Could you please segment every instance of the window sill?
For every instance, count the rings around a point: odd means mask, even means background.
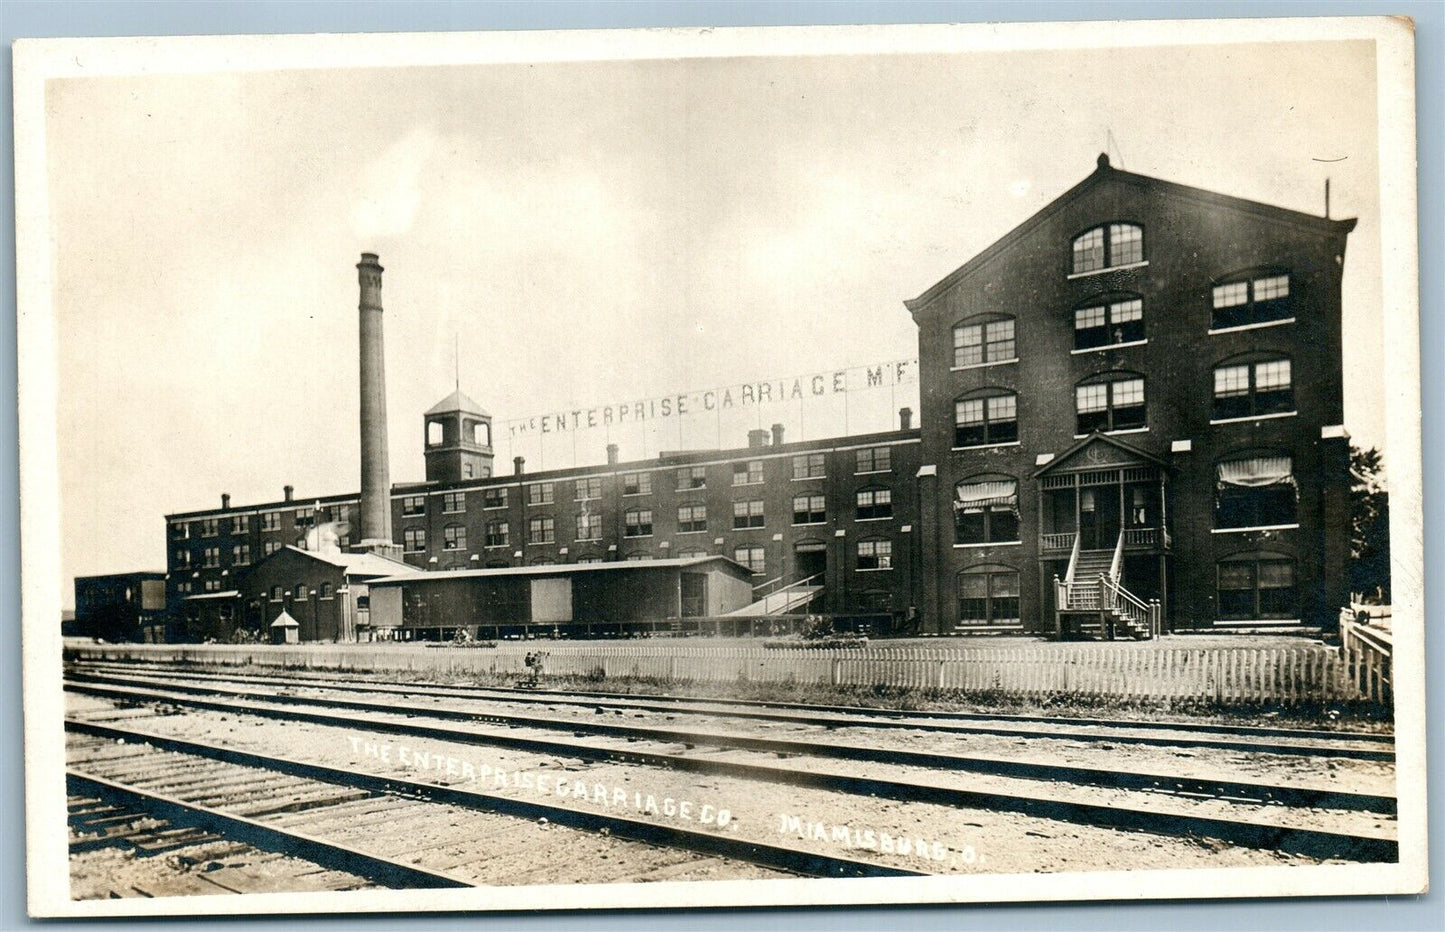
[[[887,475],[892,473],[893,469],[885,469],[881,470],[856,471],[854,475],[862,476],[871,475]]]
[[[984,369],[992,367],[1017,363],[1021,360],[1017,356],[1009,359],[990,361],[959,366],[951,366],[949,371],[956,372]]]
[[[575,538],[573,543],[600,543],[603,538]]]
[[[886,572],[892,571],[893,567],[889,566],[890,567],[858,568],[854,571],[861,573]]]
[[[624,535],[624,540],[634,540],[647,539],[655,536],[649,532],[648,534]]]
[[[623,492],[621,497],[640,497],[652,494],[651,492]]]
[[[991,449],[1021,446],[1021,441],[1007,442],[966,446],[955,446],[950,449],[955,452],[973,450]]]
[[[1211,533],[1216,534],[1239,533],[1284,530],[1298,529],[1301,526],[1297,523],[1286,524],[1263,526],[1256,526],[1236,528],[1217,528],[1211,529]]]
[[[552,507],[556,505],[555,501],[536,501],[538,502],[529,501],[525,504],[529,507]]]
[[[1142,261],[1119,266],[1115,266],[1083,272],[1071,273],[1066,276],[1067,280],[1071,280],[1080,279],[1115,272],[1140,268],[1147,267],[1149,263],[1147,259]]]
[[[815,481],[824,480],[828,477],[825,475],[818,475],[814,476],[796,476],[792,477],[791,481]]]
[[[512,545],[505,543],[498,544],[488,544],[484,545],[484,549],[496,550],[497,549],[502,549],[510,547]]]
[[[1217,335],[1292,324],[1296,322],[1296,318],[1292,316],[1282,319],[1208,330],[1207,335]]]
[[[463,515],[467,512],[463,509],[461,510],[445,510],[440,514],[447,515]]]
[[[679,530],[678,535],[680,536],[689,535],[704,534],[708,533],[707,529],[703,529],[701,530],[685,531]]]
[[[1122,435],[1145,433],[1150,429],[1147,427],[1132,428],[1104,431],[1099,432],[1107,436]],[[1075,433],[1074,440],[1083,439],[1091,435]]]
[[[979,543],[956,543],[952,545],[954,549],[973,549],[993,547],[1021,546],[1023,542],[1020,540],[1011,541]]]
[[[1212,419],[1209,421],[1210,425],[1217,425],[1239,423],[1245,422],[1293,417],[1298,415],[1298,411],[1290,411],[1267,414],[1221,419]]]
[[[791,525],[794,527],[812,527],[825,526],[828,522],[827,521],[811,522],[795,522]]]
[[[854,521],[858,523],[884,521],[890,521],[894,519],[892,515],[887,516],[862,518],[855,518]]]
[[[506,509],[508,506],[505,504],[491,505],[482,506],[484,511],[493,511]]]
[[[764,480],[758,480],[760,481],[738,482],[734,482],[731,487],[736,488],[755,486],[760,486],[766,484]]]
[[[539,541],[528,541],[525,546],[551,546],[555,545],[555,540],[543,540]]]
[[[1142,340],[1138,340],[1119,343],[1113,343],[1092,347],[1071,350],[1070,355],[1079,355],[1117,349],[1141,346],[1145,345],[1149,342],[1147,338]]]

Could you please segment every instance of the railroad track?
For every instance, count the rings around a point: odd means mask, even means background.
[[[773,721],[829,729],[854,727],[1023,738],[1051,738],[1085,742],[1180,748],[1210,749],[1285,755],[1334,757],[1394,762],[1393,737],[1379,734],[1238,726],[1212,726],[1200,723],[1148,722],[948,713],[885,712],[848,707],[823,707],[750,703],[736,700],[690,700],[679,697],[620,699],[614,694],[543,692],[533,690],[467,689],[423,685],[341,682],[329,679],[213,674],[174,671],[137,673],[133,667],[91,667],[76,667],[67,675],[75,682],[163,682],[181,690],[180,680],[196,683],[242,682],[289,688],[308,686],[340,692],[382,693],[411,697],[454,698],[477,702],[559,705],[693,715],[715,718]],[[493,715],[493,722],[535,725],[545,720],[533,717]],[[774,708],[805,710],[801,714]]]
[[[1289,823],[1260,810],[1260,802],[1276,803],[1270,810],[1306,807],[1369,813],[1392,813],[1393,797],[1237,781],[1206,781],[1160,774],[1145,774],[848,746],[850,758],[900,766],[987,772],[993,767],[1013,781],[1000,788],[976,789],[918,778],[888,779],[851,773],[831,773],[800,764],[808,758],[840,757],[840,746],[733,735],[721,748],[793,758],[792,767],[635,746],[680,743],[689,751],[709,741],[693,733],[611,723],[580,730],[575,721],[544,720],[541,729],[570,731],[566,738],[516,733],[519,729],[540,727],[528,719],[440,709],[195,685],[160,689],[91,681],[66,683],[66,689],[123,703],[178,707],[259,716],[267,720],[298,722],[467,745],[482,745],[596,761],[664,768],[852,794],[986,810],[1133,832],[1216,839],[1237,845],[1326,858],[1387,862],[1398,858],[1397,844],[1388,831],[1337,830]],[[1173,807],[1148,801],[1135,792],[1122,801],[1092,801],[1060,792],[1062,784],[1091,783],[1131,791],[1170,792],[1178,802]],[[1242,817],[1189,807],[1189,795],[1240,803],[1246,811]],[[458,721],[469,727],[441,724],[438,720]],[[603,741],[577,741],[583,736],[602,737]]]

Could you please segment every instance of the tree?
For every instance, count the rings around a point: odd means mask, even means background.
[[[1349,574],[1349,588],[1352,593],[1361,593],[1366,599],[1388,603],[1391,599],[1389,504],[1382,454],[1375,448],[1364,450],[1350,446],[1350,524],[1351,564]]]

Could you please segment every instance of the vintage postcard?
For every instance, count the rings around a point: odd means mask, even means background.
[[[961,26],[19,41],[15,51],[28,873],[32,916],[88,916],[957,902],[1414,893],[1426,885],[1413,33],[1407,20],[1364,18]]]

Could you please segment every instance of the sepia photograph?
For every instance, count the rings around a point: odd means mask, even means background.
[[[52,917],[960,902],[1421,893],[1426,886],[1423,600],[1413,34],[1397,18],[21,41],[14,46],[29,913]]]

